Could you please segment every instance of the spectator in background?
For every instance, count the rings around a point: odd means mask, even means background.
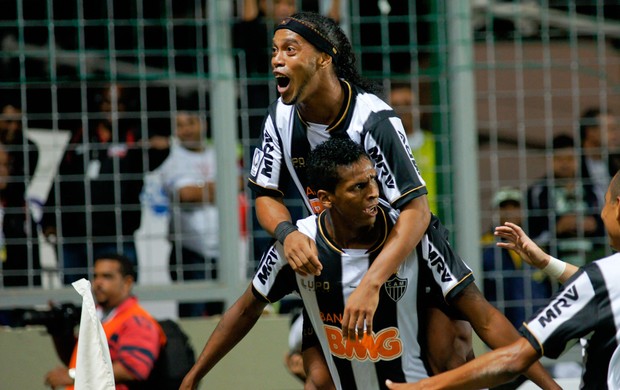
[[[390,91],[390,104],[400,117],[407,135],[413,156],[425,182],[428,192],[429,207],[436,216],[438,212],[437,205],[436,153],[435,144],[435,138],[431,132],[423,129],[418,128],[419,124],[419,115],[418,102],[410,84],[406,83],[392,83]]]
[[[27,286],[37,286],[41,284],[38,242],[35,225],[25,199],[25,189],[23,178],[13,175],[9,154],[0,143],[0,222],[1,226],[0,247],[0,269],[3,277],[2,281],[4,287]]]
[[[207,123],[196,114],[182,111],[176,114],[176,127],[175,131],[176,141],[172,144],[170,154],[160,168],[163,189],[169,197],[171,205],[171,215],[169,229],[169,235],[172,246],[169,263],[171,278],[175,281],[200,280],[213,280],[217,278],[217,264],[220,256],[218,230],[218,211],[215,202],[216,158],[215,150],[207,144],[206,137]],[[179,317],[219,314],[224,308],[221,302],[211,303],[180,303],[179,308]]]
[[[589,185],[593,187],[599,199],[599,204],[604,204],[605,195],[609,181],[620,168],[620,133],[615,116],[611,111],[602,111],[596,108],[589,108],[582,113],[580,120],[580,131],[582,151],[581,162],[581,173],[585,185]]]
[[[582,179],[577,176],[578,159],[572,137],[565,135],[559,135],[553,138],[553,173],[533,184],[527,191],[528,209],[528,225],[534,240],[538,245],[547,246],[552,254],[577,266],[582,266],[587,262],[598,258],[605,246],[592,241],[592,237],[601,237],[601,243],[605,236],[603,223],[598,212],[601,206],[596,195],[591,186],[584,185]]]
[[[249,129],[251,138],[257,138],[265,109],[270,104],[269,82],[272,78],[270,66],[271,48],[271,40],[273,29],[278,21],[296,11],[296,0],[243,0],[242,12],[240,16],[241,20],[233,25],[233,47],[238,50],[240,55],[237,68],[237,74],[242,81],[247,77],[247,86],[240,96],[247,98],[247,104],[249,120]]]
[[[166,337],[158,323],[138,302],[137,298],[131,294],[135,280],[135,271],[132,263],[127,257],[115,254],[105,254],[95,260],[92,288],[99,315],[107,338],[117,390],[127,390],[147,380],[163,345],[166,341]],[[51,370],[45,375],[45,384],[53,388],[73,389],[77,354],[77,340],[72,326],[56,326],[47,328],[52,337],[57,353],[64,365]]]
[[[140,193],[146,168],[144,161],[152,163],[158,159],[150,157],[152,151],[159,153],[159,150],[148,148],[149,156],[143,156],[145,143],[141,142],[140,133],[127,116],[128,100],[125,87],[113,84],[105,87],[97,97],[98,112],[93,114],[87,128],[80,129],[74,133],[59,166],[58,175],[47,199],[41,224],[46,238],[53,244],[61,244],[57,251],[65,285],[87,276],[87,272],[92,266],[92,259],[102,253],[121,252],[130,259],[133,265],[137,267],[137,254],[134,242],[134,233],[140,227],[141,215]]]
[[[492,228],[482,236],[483,256],[484,286],[484,296],[497,307],[500,301],[504,303],[504,314],[517,329],[522,325],[523,321],[531,316],[551,295],[552,290],[550,281],[543,272],[531,267],[524,263],[518,253],[512,250],[495,247],[496,240]],[[499,190],[494,196],[492,202],[492,208],[499,211],[499,225],[504,225],[505,222],[511,222],[518,225],[522,225],[522,195],[519,189],[507,187]],[[530,310],[525,309],[530,304]],[[540,305],[536,303],[540,300]]]
[[[271,55],[271,42],[274,28],[279,22],[297,11],[297,0],[243,0],[241,19],[233,28],[234,47],[245,52],[247,77],[271,77],[270,59]],[[327,16],[337,21],[339,20],[340,0],[332,0],[331,6]],[[265,107],[271,102],[267,101],[261,108]]]
[[[35,172],[38,161],[38,149],[35,143],[27,138],[24,134],[22,123],[23,121],[21,108],[17,105],[13,104],[7,104],[3,106],[0,118],[0,141],[5,147],[9,154],[12,168],[11,175],[18,178],[27,185],[30,182]]]

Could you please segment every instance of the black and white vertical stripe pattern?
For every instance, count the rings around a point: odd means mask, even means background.
[[[339,389],[384,389],[385,378],[397,381],[416,381],[429,376],[420,341],[426,335],[420,330],[424,313],[418,311],[424,307],[426,297],[420,297],[420,276],[422,272],[438,274],[436,278],[430,277],[424,283],[433,283],[447,300],[474,280],[471,271],[449,247],[435,218],[418,247],[404,262],[396,273],[384,285],[380,293],[380,301],[374,319],[372,337],[368,340],[370,347],[357,343],[345,343],[342,338],[341,323],[345,303],[383,247],[383,241],[368,250],[354,250],[339,248],[325,232],[324,213],[319,216],[312,216],[298,222],[299,231],[315,240],[319,253],[319,257],[324,267],[321,276],[301,276],[293,274],[282,253],[280,244],[276,244],[264,257],[253,281],[253,288],[257,297],[273,302],[296,290],[302,297],[307,315],[311,322],[320,343],[334,381]],[[386,228],[384,238],[394,224],[396,214],[382,208],[377,222]]]
[[[342,115],[332,128],[305,122],[299,117],[294,106],[288,106],[282,103],[280,99],[269,107],[267,118],[264,123],[261,147],[255,150],[249,180],[250,189],[260,195],[282,196],[281,176],[287,170],[292,177],[300,194],[305,197],[308,192],[305,171],[305,160],[310,150],[329,137],[348,137],[362,145],[375,163],[381,188],[381,194],[393,207],[398,209],[413,199],[427,193],[425,183],[418,170],[411,152],[402,123],[394,111],[388,105],[375,95],[360,90],[343,80],[343,85],[348,93]],[[309,202],[306,206],[312,211]]]
[[[616,254],[587,265],[578,271],[551,300],[549,304],[543,308],[521,328],[522,333],[538,351],[551,358],[556,358],[569,346],[571,341],[584,337],[588,339],[584,359],[585,368],[581,388],[588,389],[620,389],[620,358],[618,360],[620,336],[620,254]],[[613,354],[616,358],[612,359]]]

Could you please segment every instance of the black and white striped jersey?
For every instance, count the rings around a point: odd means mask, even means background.
[[[312,149],[330,137],[348,137],[362,145],[375,164],[382,195],[394,208],[399,209],[413,199],[427,193],[426,187],[413,158],[402,123],[395,112],[383,101],[375,95],[363,91],[343,80],[342,85],[345,92],[345,102],[337,120],[330,126],[303,122],[294,105],[284,105],[280,98],[270,106],[264,122],[261,147],[255,150],[249,180],[249,186],[257,195],[284,196],[285,189],[290,187],[291,179],[304,200],[307,208],[313,213],[319,213],[322,208],[316,197],[316,191],[308,186],[305,173],[307,156]]]
[[[253,291],[258,299],[274,302],[292,292],[297,292],[302,298],[307,315],[317,335],[304,335],[318,338],[335,384],[340,389],[383,389],[385,380],[389,378],[397,382],[416,381],[428,376],[430,371],[424,356],[422,339],[425,335],[425,308],[431,295],[426,290],[427,284],[432,284],[448,302],[474,280],[471,270],[452,250],[445,238],[445,233],[438,219],[434,218],[418,246],[404,261],[397,272],[382,286],[377,310],[374,316],[372,334],[367,334],[361,342],[344,342],[341,331],[341,321],[346,301],[360,281],[380,251],[397,216],[388,209],[381,208],[376,222],[383,227],[381,239],[369,250],[359,249],[354,250],[340,248],[327,234],[325,225],[326,213],[311,216],[297,222],[300,231],[315,240],[323,268],[320,276],[301,276],[294,273],[284,257],[281,244],[277,243],[266,252],[253,279]]]
[[[589,264],[580,269],[551,300],[549,304],[538,312],[529,322],[525,323],[521,329],[522,334],[529,340],[533,347],[547,357],[556,358],[566,349],[570,342],[580,338],[588,339],[584,357],[585,368],[582,380],[581,389],[620,389],[620,310],[620,254],[616,254]]]

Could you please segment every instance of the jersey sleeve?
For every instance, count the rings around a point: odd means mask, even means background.
[[[587,265],[588,273],[583,269],[579,270],[563,288],[555,294],[547,306],[538,311],[534,317],[522,326],[521,331],[523,335],[540,354],[552,358],[556,358],[569,346],[570,342],[586,335],[592,331],[599,321],[597,295],[591,279],[593,274],[600,273],[594,264]]]
[[[152,319],[140,316],[133,316],[123,324],[123,328],[118,334],[116,338],[112,337],[111,342],[118,342],[118,353],[116,361],[118,361],[138,380],[146,380],[148,377],[160,352],[160,337],[158,328]]]
[[[274,243],[263,255],[252,281],[252,289],[254,294],[259,300],[270,303],[278,301],[287,295],[295,291],[297,286],[295,273],[288,264],[284,255],[281,243]]]
[[[283,162],[282,140],[279,136],[273,120],[275,113],[275,102],[270,108],[267,116],[263,124],[263,130],[261,138],[261,145],[254,150],[251,168],[249,173],[248,184],[249,188],[258,196],[267,196],[282,197],[284,194],[280,186],[281,170],[285,168]]]
[[[393,110],[386,110],[374,114],[366,123],[363,134],[363,146],[374,162],[383,193],[386,198],[394,208],[399,209],[417,197],[427,194],[426,185],[418,169],[409,146],[402,123]]]
[[[435,286],[439,288],[447,304],[466,287],[470,284],[474,282],[474,277],[470,268],[453,249],[447,239],[448,235],[448,231],[441,223],[437,217],[432,216],[431,222],[420,244],[421,257],[428,271],[432,277]]]

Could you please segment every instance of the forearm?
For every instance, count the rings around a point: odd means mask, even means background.
[[[262,313],[266,304],[256,299],[251,290],[251,285],[235,303],[230,309],[226,311],[215,329],[209,338],[203,350],[188,375],[192,380],[190,381],[195,385],[240,341],[243,339],[252,328]]]
[[[469,321],[480,338],[492,349],[496,349],[507,346],[523,338],[507,318],[503,315],[486,300],[473,282],[465,288],[452,302],[456,307]],[[543,389],[557,389],[557,386],[549,374],[545,371],[540,363],[536,363],[526,372],[526,376]]]
[[[506,347],[492,351],[477,358],[460,367],[438,375],[433,376],[417,383],[413,388],[429,390],[434,389],[441,389],[445,390],[452,389],[459,390],[489,388],[509,381],[522,372],[538,358],[537,354],[525,339],[521,338],[518,342]]]
[[[510,222],[506,222],[503,226],[496,227],[495,231],[495,235],[504,240],[497,243],[498,247],[517,251],[522,258],[529,264],[541,270],[550,277],[557,280],[561,283],[563,283],[578,271],[578,267],[554,258],[545,252],[523,231],[521,227]]]
[[[481,329],[476,329],[476,331],[483,341],[492,348],[495,349],[509,345],[514,342],[523,339],[521,335],[503,315],[495,309],[492,314],[492,318],[488,321],[488,325]],[[538,361],[529,367],[525,373],[526,376],[541,388],[546,389],[555,389],[559,388],[552,378]]]
[[[543,257],[542,255],[538,261],[532,264],[541,270],[546,274],[553,279],[557,279],[562,285],[580,269],[574,265],[555,258],[545,253]]]
[[[564,271],[558,278],[559,283],[563,284],[578,271],[579,268],[572,264],[568,263],[566,263],[566,267]]]
[[[196,185],[188,186],[180,188],[178,192],[178,196],[180,203],[202,203],[213,204],[215,201],[215,192],[214,183],[206,183],[202,185]]]
[[[284,204],[282,198],[275,198],[267,196],[256,197],[256,216],[262,228],[271,235],[274,236],[274,232],[277,226],[280,222],[292,220],[290,212]]]
[[[430,212],[426,196],[422,196],[413,200],[404,207],[399,216],[394,227],[390,233],[382,250],[365,275],[361,283],[378,289],[392,274],[396,272],[404,260],[418,244],[423,236],[430,222]]]
[[[541,269],[549,276],[558,280],[562,285],[573,275],[577,272],[579,268],[574,265],[552,257],[551,256],[547,256],[546,262],[542,265]]]

